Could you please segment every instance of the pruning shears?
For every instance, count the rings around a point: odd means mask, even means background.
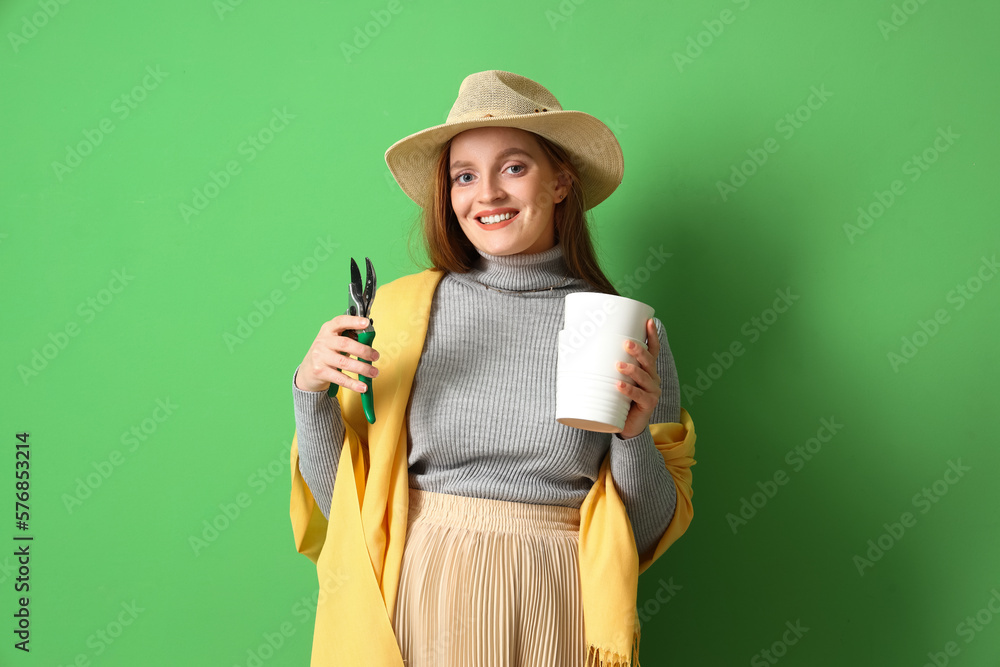
[[[377,287],[377,283],[375,271],[371,261],[366,256],[366,279],[363,286],[359,267],[355,260],[351,257],[351,281],[349,285],[348,308],[345,314],[369,318],[369,324],[365,329],[355,330],[356,339],[363,344],[371,346],[376,334],[373,321],[370,317],[371,307]],[[372,425],[375,421],[372,378],[359,374],[359,378],[367,385],[367,390],[361,394],[362,404],[367,421]],[[339,385],[331,383],[327,393],[332,397],[336,395]]]

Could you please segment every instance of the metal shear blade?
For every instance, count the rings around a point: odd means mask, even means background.
[[[355,260],[351,257],[351,282],[349,286],[350,306],[351,313],[364,317],[369,317],[373,300],[377,287],[377,281],[374,269],[370,259],[366,257],[366,280],[363,286],[359,268]]]
[[[366,316],[370,311],[377,287],[377,283],[375,271],[372,263],[368,257],[366,257],[366,280],[363,295],[366,311]]]
[[[368,317],[367,304],[362,294],[363,289],[361,282],[360,271],[357,264],[353,258],[351,258],[351,282],[349,285],[349,314],[364,317]]]

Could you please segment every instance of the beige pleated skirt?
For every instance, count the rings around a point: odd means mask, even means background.
[[[574,508],[494,500],[423,491],[410,487],[408,525],[394,617],[394,628],[406,667],[582,667],[585,659],[584,623],[580,591],[578,552],[580,512]]]

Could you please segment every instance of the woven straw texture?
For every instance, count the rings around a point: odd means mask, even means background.
[[[461,83],[459,92],[445,123],[412,134],[398,141],[386,151],[385,160],[396,181],[407,195],[421,207],[427,207],[432,199],[433,167],[445,142],[462,131],[485,126],[515,127],[540,135],[565,148],[580,176],[586,209],[592,208],[606,199],[621,183],[623,175],[623,158],[620,146],[612,131],[600,120],[583,112],[563,109],[557,99],[543,86],[523,76],[499,70],[490,70],[470,75]]]

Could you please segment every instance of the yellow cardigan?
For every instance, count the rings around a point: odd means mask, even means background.
[[[423,348],[434,290],[445,272],[429,269],[380,286],[371,315],[378,332],[379,374],[374,384],[376,424],[367,424],[358,392],[337,392],[346,432],[328,520],[324,517],[299,471],[296,430],[291,447],[291,489],[290,512],[296,548],[316,564],[319,588],[312,652],[311,667],[363,664],[379,667],[404,667],[394,632],[393,620],[408,517],[408,479],[406,413],[413,379]],[[685,532],[693,517],[691,484],[695,434],[692,418],[682,408],[679,423],[650,424],[653,440],[677,486],[676,512],[652,554],[640,560],[627,513],[610,474],[610,455],[605,456],[597,479],[580,508],[579,559],[581,590],[588,646],[586,667],[638,666],[639,625],[636,604],[638,577]]]

